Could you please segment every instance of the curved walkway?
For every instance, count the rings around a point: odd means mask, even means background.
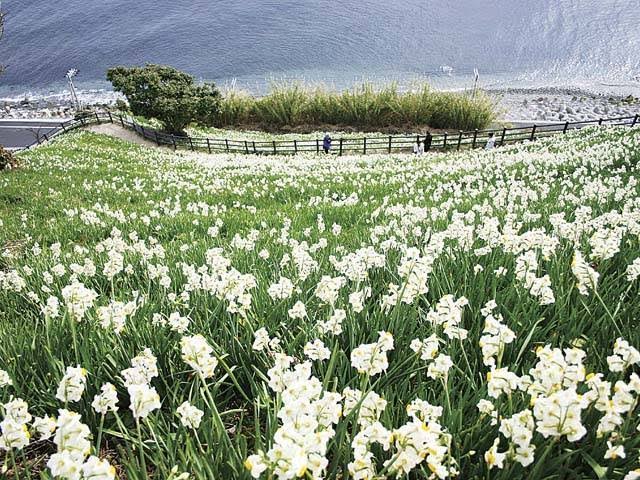
[[[158,148],[168,148],[166,147],[160,147],[155,143],[144,138],[135,132],[116,124],[106,123],[98,124],[91,125],[85,128],[88,131],[107,135],[142,146]]]
[[[323,139],[302,139],[262,141],[221,139],[171,135],[136,123],[134,119],[109,112],[96,112],[67,122],[61,122],[58,127],[37,138],[37,142],[25,146],[25,148],[78,128],[87,128],[92,131],[107,134],[137,144],[147,146],[162,146],[175,150],[179,149],[212,153],[229,153],[271,155],[288,155],[306,152],[321,154]],[[603,118],[577,122],[554,123],[512,128],[450,132],[426,136],[414,135],[390,135],[386,137],[339,138],[334,140],[330,153],[340,156],[344,154],[393,153],[411,152],[416,142],[423,142],[431,151],[444,151],[483,148],[488,138],[493,138],[495,146],[531,141],[553,135],[566,133],[571,130],[592,126],[623,126],[632,127],[640,123],[640,114],[630,117]]]

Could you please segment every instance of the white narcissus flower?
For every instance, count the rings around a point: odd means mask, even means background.
[[[9,451],[13,449],[20,450],[30,444],[30,435],[26,424],[17,422],[9,418],[5,418],[0,424],[0,451]]]
[[[270,285],[267,292],[272,299],[277,301],[280,300],[284,300],[288,298],[292,295],[294,289],[294,285],[291,280],[285,277],[281,277],[277,283]]]
[[[504,461],[506,458],[506,453],[498,451],[499,439],[495,439],[493,444],[491,448],[484,454],[484,458],[487,465],[490,470],[494,468],[502,469],[504,465]]]
[[[116,469],[106,460],[102,460],[95,456],[90,456],[82,466],[82,470],[83,478],[87,480],[115,480]]]
[[[58,297],[54,296],[49,296],[47,300],[46,305],[42,307],[42,312],[45,317],[50,318],[57,318],[59,315],[59,301]]]
[[[259,328],[254,334],[254,341],[251,348],[255,351],[262,351],[267,348],[268,348],[270,339],[268,332],[265,328]]]
[[[56,395],[57,399],[63,402],[76,402],[80,400],[85,389],[87,372],[85,369],[79,366],[75,367],[68,366],[66,370],[65,374],[60,383]]]
[[[607,450],[605,453],[604,458],[607,459],[615,460],[619,458],[623,460],[626,456],[625,452],[624,445],[612,445],[611,441],[607,441]]]
[[[33,423],[33,429],[37,432],[40,437],[40,440],[46,440],[52,437],[55,432],[57,426],[56,419],[52,417],[36,417]]]
[[[251,455],[245,460],[244,465],[247,470],[249,470],[252,477],[258,479],[264,471],[268,468],[267,464],[263,460],[262,455],[255,454]]]
[[[204,379],[212,377],[218,362],[217,358],[213,354],[213,349],[202,335],[199,334],[194,336],[188,336],[182,337],[181,341],[182,359],[186,363],[199,375]]]
[[[118,402],[118,398],[116,389],[114,385],[110,383],[104,383],[101,388],[101,393],[96,394],[92,403],[92,407],[98,414],[104,415],[110,411],[114,412],[118,410],[117,404]]]
[[[185,401],[177,408],[176,412],[178,415],[183,426],[194,429],[195,430],[199,428],[204,412],[191,404],[187,401]]]
[[[4,370],[0,369],[0,388],[13,385],[12,379],[10,377],[8,373]]]
[[[640,352],[632,346],[625,340],[621,338],[617,338],[614,344],[614,354],[607,357],[607,361],[609,368],[612,372],[622,372],[632,365],[640,363]]]
[[[297,301],[293,306],[292,308],[288,310],[288,314],[291,319],[302,319],[306,317],[307,315],[306,308],[305,304],[300,301]]]
[[[309,342],[305,345],[303,350],[305,355],[311,360],[320,361],[329,359],[331,355],[331,351],[325,347],[324,343],[320,339],[316,339],[312,342]]]
[[[576,284],[580,294],[587,296],[591,290],[596,290],[598,281],[599,275],[584,259],[580,251],[576,250],[573,259],[571,267],[573,273],[576,278]]]
[[[58,417],[56,423],[57,427],[53,441],[58,448],[58,452],[68,452],[76,463],[84,459],[90,452],[91,448],[91,444],[89,440],[91,433],[89,429],[81,420],[81,416],[77,413],[69,411],[61,408],[58,412]]]
[[[94,290],[88,288],[83,284],[79,282],[75,282],[63,288],[62,293],[67,309],[71,317],[78,322],[82,321],[85,315],[86,311],[92,307],[94,302],[98,295]]]
[[[167,323],[172,330],[182,334],[187,331],[190,323],[190,319],[185,316],[181,316],[178,312],[174,312],[170,314]]]
[[[387,352],[393,349],[393,338],[390,333],[380,331],[378,342],[369,344],[363,344],[351,351],[351,361],[352,367],[357,369],[359,373],[369,376],[374,376],[386,370],[388,366]]]
[[[67,480],[80,480],[82,476],[82,466],[84,457],[79,457],[71,452],[64,450],[52,455],[47,462],[47,466],[54,478],[59,478]]]
[[[640,257],[636,258],[630,265],[629,264],[626,270],[626,277],[629,282],[633,282],[634,281],[640,277]]]
[[[453,363],[449,355],[441,354],[435,358],[433,362],[429,364],[427,371],[427,376],[434,379],[438,379],[439,378],[445,381],[448,377],[448,373],[453,364]]]
[[[16,423],[21,425],[29,423],[31,421],[32,417],[28,410],[28,405],[23,399],[19,398],[13,398],[2,406],[4,411],[4,419],[9,420]]]
[[[428,361],[434,359],[438,353],[440,340],[435,333],[431,335],[431,336],[423,340],[417,338],[412,340],[410,347],[415,353],[419,355],[421,360]]]
[[[147,385],[129,385],[128,390],[130,397],[130,408],[136,420],[145,418],[153,411],[160,408],[161,405],[159,396],[154,388]]]
[[[637,468],[627,473],[623,480],[636,480],[640,479],[640,468]]]

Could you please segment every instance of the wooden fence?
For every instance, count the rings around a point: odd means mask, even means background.
[[[213,153],[229,153],[275,155],[288,155],[300,153],[324,153],[322,138],[297,140],[271,141],[236,140],[172,135],[138,124],[131,118],[109,112],[97,112],[61,123],[58,129],[39,138],[37,143],[49,140],[62,133],[93,124],[112,123],[134,131],[142,137],[157,144],[174,149],[183,149]],[[561,133],[590,126],[605,126],[620,125],[632,127],[640,124],[640,115],[629,117],[605,118],[575,122],[551,123],[523,127],[452,132],[432,135],[430,151],[444,151],[483,148],[490,134],[495,134],[495,145],[499,146],[538,139]],[[333,139],[330,154],[339,155],[351,154],[398,153],[412,152],[414,144],[418,141],[424,141],[425,135],[395,135],[383,136],[377,135],[368,137]]]

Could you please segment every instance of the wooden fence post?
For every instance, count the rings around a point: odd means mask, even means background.
[[[563,134],[566,134],[567,131],[569,126],[569,121],[567,121],[564,126],[563,130]]]
[[[189,135],[188,139],[189,138],[190,147],[193,152],[194,150],[194,146],[192,140],[192,139]]]
[[[225,139],[226,150],[228,154],[229,151],[229,143],[228,139]]]
[[[109,111],[108,114],[110,123],[113,123],[113,120],[111,111]]]
[[[532,128],[530,139],[530,141],[534,141],[535,137],[536,129],[537,129],[537,125],[534,124]]]
[[[447,143],[447,132],[444,132],[443,145],[443,151],[446,151]]]
[[[249,150],[248,143],[246,140],[244,141],[245,145],[246,154],[249,154]]]
[[[64,122],[60,124],[61,128],[62,128],[63,132],[66,132],[66,128]]]
[[[154,130],[155,135],[155,139],[158,146],[160,146],[160,142],[157,130],[155,132]]]
[[[293,142],[294,144],[294,152],[296,155],[298,151],[297,148],[297,141],[295,138]]]
[[[473,139],[472,148],[475,149],[476,147],[476,145],[478,133],[479,132],[478,129],[475,129]]]
[[[319,143],[319,139],[316,138],[316,153],[319,153],[320,151]]]
[[[176,140],[174,135],[171,135],[172,143],[173,143],[174,151],[178,150],[177,149],[177,145]]]
[[[209,138],[205,139],[207,140],[207,146],[209,154],[213,153],[212,152],[211,149],[210,140]]]
[[[274,139],[273,144],[273,151],[274,155],[278,153],[277,152],[276,142]],[[254,143],[254,151],[255,149],[255,141]]]
[[[636,114],[633,121],[632,125],[631,125],[632,127],[635,126],[638,120],[639,116],[640,115]]]
[[[93,112],[95,113],[96,121],[98,124],[100,121],[100,119],[97,112]]]
[[[600,117],[598,124],[600,126],[602,125],[603,121],[602,117],[601,119]]]
[[[459,133],[457,145],[457,150],[459,151],[461,147],[461,144],[463,132],[464,131],[460,130]]]
[[[500,141],[500,146],[503,146],[505,141],[506,131],[507,131],[506,127],[504,127],[502,132],[501,143]]]
[[[363,154],[367,155],[366,154],[367,152],[367,139],[368,138],[364,137],[363,144]]]
[[[343,150],[343,140],[344,139],[340,138],[339,149],[339,156],[342,156]]]
[[[124,119],[121,114],[120,116],[119,114],[121,125],[124,129],[125,126],[124,121]]]
[[[392,136],[389,136],[388,143],[388,153],[391,154],[392,146]]]

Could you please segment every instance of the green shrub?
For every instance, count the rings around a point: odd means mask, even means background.
[[[256,99],[246,93],[233,89],[226,93],[216,114],[212,120],[213,124],[220,127],[251,123],[278,127],[306,125],[342,125],[358,127],[413,126],[429,125],[434,128],[471,130],[486,128],[495,118],[494,106],[486,95],[480,94],[473,97],[466,93],[440,92],[433,91],[427,84],[418,84],[406,92],[400,92],[396,83],[379,88],[370,83],[364,83],[349,90],[334,92],[322,86],[306,87],[299,83],[272,84],[270,92],[264,97]]]
[[[259,122],[267,124],[273,124],[281,126],[286,125],[298,125],[306,122],[305,110],[309,95],[307,91],[298,83],[291,84],[274,84],[268,96],[258,99],[255,103],[255,113]]]
[[[182,133],[187,125],[193,122],[197,122],[206,124],[218,115],[220,99],[220,93],[214,84],[210,83],[197,85],[193,76],[168,66],[148,64],[144,67],[115,67],[108,70],[107,79],[112,83],[115,90],[123,93],[126,97],[132,113],[149,118],[155,118],[162,122],[165,130],[171,133]]]
[[[255,104],[255,100],[245,92],[234,89],[231,89],[224,93],[224,101],[220,102],[220,107],[217,115],[213,117],[213,123],[217,126],[233,126],[252,122],[253,110]]]

